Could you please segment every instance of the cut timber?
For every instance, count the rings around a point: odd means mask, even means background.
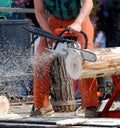
[[[6,96],[0,96],[0,116],[4,115],[8,113],[9,109],[10,106],[9,101]]]
[[[120,73],[120,47],[115,47],[113,48],[101,48],[89,50],[87,50],[96,54],[97,60],[94,62],[85,61],[83,65],[81,75],[77,77],[81,79],[82,78],[86,78],[99,77],[104,76],[119,75]],[[75,75],[73,74],[69,76]],[[67,64],[66,65],[67,67]]]
[[[83,124],[87,122],[87,119],[75,118],[73,119],[67,119],[59,121],[56,122],[57,125],[62,126],[71,126],[76,125]]]

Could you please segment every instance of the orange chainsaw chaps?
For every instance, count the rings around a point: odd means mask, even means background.
[[[84,79],[80,80],[80,91],[82,98],[82,108],[90,107],[94,106],[98,106],[98,102],[97,91],[97,80],[93,78],[87,78],[89,79]]]
[[[82,25],[82,31],[85,32],[86,36],[87,34],[88,39],[88,43],[87,47],[88,49],[92,49],[94,44],[93,43],[94,38],[93,40],[94,36],[94,28],[90,21],[89,17],[87,17],[84,21]],[[80,44],[82,49],[83,48],[85,47],[85,40],[83,35],[81,34],[77,39],[77,40]]]
[[[50,91],[49,87],[50,83],[50,68],[52,61],[51,57],[50,59],[49,57],[49,53],[47,54],[46,52],[48,51],[45,50],[46,46],[45,40],[43,39],[41,39],[37,49],[36,58],[35,56],[34,71],[34,91],[33,89],[34,93],[34,104],[35,108],[47,107],[49,104],[49,95]],[[44,59],[44,57],[46,57],[49,59]]]
[[[49,84],[50,86],[50,74],[49,76],[50,71],[49,70],[51,63],[50,61],[46,61],[46,62],[43,66],[43,67],[38,65],[42,63],[40,62],[39,61],[38,57],[35,61],[34,68],[34,103],[35,107],[39,108],[48,106],[49,102],[49,98],[50,89]],[[61,28],[61,27],[65,28],[72,23],[73,23],[74,20],[61,20],[54,17],[55,16],[50,16],[48,23],[51,30],[54,32],[55,29],[57,28]],[[82,25],[83,29],[81,30],[83,31],[87,34],[88,38],[88,48],[92,48],[93,44],[93,41],[94,29],[91,24],[89,18],[88,19],[87,17]],[[96,102],[97,96],[93,92],[97,92],[96,89],[96,84],[94,84],[93,87],[93,91],[88,98],[91,98],[92,100],[90,101],[95,102],[90,104],[91,105],[96,106],[97,104],[97,100]],[[42,55],[43,51],[45,50],[45,46],[46,46],[44,41],[42,40],[41,40],[38,47],[37,54],[38,56]],[[82,82],[84,86],[86,85],[85,89],[81,89],[81,94],[83,94],[87,92],[91,85],[89,82],[91,80],[87,79],[89,80],[83,80]],[[80,36],[78,41],[84,48],[84,37]],[[87,106],[88,99],[84,98],[83,100],[84,108],[86,104]],[[45,66],[49,67],[48,68],[47,71],[45,70]],[[86,95],[87,94],[83,95],[86,96]],[[94,100],[93,100],[93,96],[94,98]],[[38,74],[40,73],[41,75]],[[85,101],[85,105],[84,103]]]

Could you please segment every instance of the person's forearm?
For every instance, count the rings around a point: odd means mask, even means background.
[[[87,17],[88,17],[92,9],[93,5],[93,4],[92,0],[81,0],[83,5],[82,6],[81,8],[78,16],[72,24],[68,26],[70,28],[70,32],[73,33],[82,31],[81,30],[81,26],[83,22],[86,18]]]
[[[93,7],[93,3],[92,0],[81,0],[82,4],[83,4],[80,10],[80,12],[76,20],[80,23],[82,23],[87,16],[89,16],[90,13]]]
[[[43,0],[34,0],[35,12],[36,17],[39,24],[42,29],[46,31],[51,32],[50,28],[49,27],[47,22],[47,18],[45,14],[45,9],[44,5]]]
[[[44,15],[46,14],[36,13],[36,17],[39,24],[42,29],[46,31],[51,32],[51,31],[48,25],[46,16]]]

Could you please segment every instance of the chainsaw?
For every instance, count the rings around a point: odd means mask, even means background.
[[[69,28],[65,29],[63,28],[59,28],[55,29],[54,34],[48,32],[36,27],[30,26],[24,26],[23,29],[27,30],[29,32],[42,37],[51,39],[56,40],[56,43],[53,43],[52,49],[47,42],[46,40],[46,44],[47,48],[48,49],[53,52],[58,53],[56,54],[66,55],[73,50],[78,50],[81,54],[84,60],[92,62],[95,62],[96,60],[97,59],[95,54],[87,50],[86,51],[88,40],[87,35],[82,31],[79,32],[84,36],[85,40],[85,45],[84,49],[81,49],[81,46],[76,41],[76,37],[72,34],[69,33]]]

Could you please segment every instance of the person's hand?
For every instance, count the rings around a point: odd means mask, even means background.
[[[70,25],[67,27],[70,29],[70,33],[73,33],[78,35],[80,33],[81,29],[81,24],[78,22],[76,21],[74,22]]]

